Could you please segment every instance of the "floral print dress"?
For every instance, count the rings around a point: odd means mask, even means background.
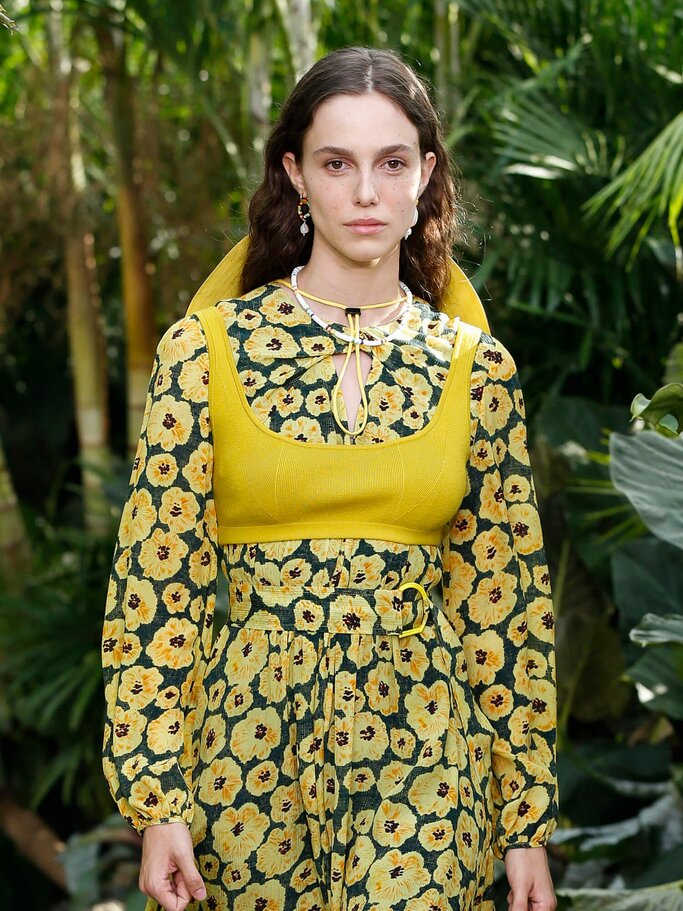
[[[499,341],[482,332],[471,372],[468,492],[438,546],[344,538],[219,545],[212,489],[213,444],[208,401],[208,351],[201,323],[194,314],[174,323],[159,343],[113,562],[102,641],[107,716],[103,752],[103,769],[118,809],[138,832],[155,823],[185,821],[209,896],[188,907],[225,911],[492,911],[493,862],[509,848],[545,845],[556,825],[554,625],[550,585],[527,449],[523,398],[513,358]],[[344,352],[347,345],[316,325],[282,286],[273,282],[237,299],[218,302],[248,404],[269,429],[299,440],[371,446],[408,436],[427,424],[436,409],[448,372],[458,322],[414,297],[407,332],[371,349],[372,363],[366,384],[370,418],[355,441],[332,419],[331,398],[337,374],[331,354]],[[422,633],[404,638],[378,633],[334,633],[320,623],[330,605],[317,591],[393,588],[406,576],[438,594]],[[256,628],[247,621],[254,587],[277,589],[277,610],[291,621],[276,629]],[[230,615],[214,636],[213,625],[219,569],[226,576]],[[372,329],[388,336],[397,320]],[[342,396],[339,415],[349,424]]]

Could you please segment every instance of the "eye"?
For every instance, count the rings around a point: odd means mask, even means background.
[[[392,166],[388,168],[391,171],[398,171],[403,167],[405,163],[400,159],[393,158],[395,159],[390,159],[385,163]]]
[[[327,162],[326,167],[334,171],[339,171],[343,169],[340,167],[335,167],[338,165],[344,166],[344,162],[339,159],[335,159]]]

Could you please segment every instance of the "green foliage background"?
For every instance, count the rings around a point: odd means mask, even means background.
[[[34,0],[6,5],[18,28],[0,35],[0,439],[31,551],[21,571],[4,570],[0,606],[0,792],[35,810],[67,844],[67,891],[34,874],[8,837],[1,834],[0,904],[72,911],[112,896],[133,910],[139,845],[124,840],[100,772],[101,712],[99,638],[113,537],[130,469],[126,448],[126,372],[117,166],[101,42],[103,33],[125,43],[135,128],[129,153],[144,212],[157,335],[183,312],[196,288],[245,229],[246,203],[260,176],[260,157],[267,128],[307,60],[349,43],[394,48],[432,84],[454,161],[461,171],[468,222],[456,255],[485,302],[494,333],[514,352],[525,390],[557,618],[561,824],[549,852],[562,906],[580,909],[682,908],[683,831],[681,741],[683,717],[683,605],[680,386],[683,376],[680,216],[683,203],[683,12],[677,1],[469,0],[312,1],[138,0]],[[110,506],[108,528],[95,537],[84,529],[83,480],[72,385],[74,361],[66,324],[65,224],[55,199],[58,180],[52,65],[57,24],[75,75],[84,213],[92,243],[106,349],[113,469],[103,481]],[[497,883],[500,908],[506,908],[504,878]],[[265,73],[255,100],[252,75]],[[637,395],[635,432],[628,406]]]

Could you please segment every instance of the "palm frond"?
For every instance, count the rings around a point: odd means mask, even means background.
[[[576,118],[564,113],[542,94],[535,92],[511,99],[500,110],[501,123],[494,127],[494,137],[500,145],[500,155],[513,161],[503,169],[508,173],[524,174],[529,176],[554,179],[576,174],[607,175],[611,173],[607,141],[603,133],[578,123]]]
[[[10,31],[16,31],[17,27],[15,21],[8,16],[6,11],[4,7],[0,4],[0,24],[6,28]]]
[[[683,258],[681,247],[679,221],[683,204],[683,113],[680,113],[663,129],[631,165],[585,203],[584,207],[590,219],[602,217],[608,220],[618,212],[617,222],[611,232],[607,248],[608,254],[613,254],[640,222],[641,224],[632,247],[631,263],[635,257],[651,225],[656,218],[664,216],[676,251],[677,274],[683,278]]]

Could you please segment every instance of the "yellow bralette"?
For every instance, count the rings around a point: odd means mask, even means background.
[[[205,332],[209,354],[209,406],[214,445],[213,490],[218,520],[218,539],[220,544],[349,537],[386,540],[407,544],[440,545],[446,524],[454,517],[465,494],[470,442],[470,379],[473,359],[482,330],[459,320],[448,374],[433,416],[424,427],[406,437],[375,444],[350,445],[294,440],[269,429],[252,410],[244,392],[230,345],[225,321],[219,309],[211,307],[196,312]]]

